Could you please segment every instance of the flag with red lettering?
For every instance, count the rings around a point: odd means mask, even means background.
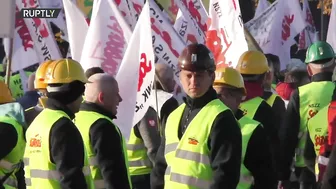
[[[258,17],[261,13],[262,13],[270,6],[270,2],[267,1],[269,0],[259,0],[258,3],[257,7],[255,11],[255,15],[254,18]]]
[[[67,20],[66,25],[67,23],[68,36],[70,45],[70,49],[72,57],[72,59],[79,61],[81,60],[81,56],[84,44],[84,40],[86,37],[87,32],[89,27],[85,19],[85,17],[81,10],[70,0],[63,0],[64,9]]]
[[[241,54],[248,50],[248,46],[245,39],[244,28],[238,0],[229,0],[225,1],[217,0],[210,0],[209,13],[209,28],[207,34],[207,45],[214,55],[216,61],[217,67],[236,67],[239,58]]]
[[[290,47],[295,44],[294,37],[300,33],[306,26],[305,20],[303,19],[301,7],[298,0],[282,0],[276,5],[278,6],[275,13],[275,17],[273,21],[272,26],[270,33],[270,43],[269,48],[263,49],[265,53],[270,53],[279,56],[281,64],[281,69],[284,69],[286,65],[290,62]]]
[[[335,51],[336,49],[336,0],[333,0],[331,13],[330,18],[329,24],[328,28],[327,39],[326,41],[332,46]]]
[[[62,58],[62,57],[56,42],[52,31],[50,28],[49,24],[45,18],[25,18],[24,21],[34,42],[35,49],[40,62],[42,62],[51,59],[57,59]],[[20,11],[23,8],[40,8],[40,5],[38,0],[33,1],[27,0],[16,0],[16,3]]]
[[[162,16],[162,12],[153,0],[149,0],[150,4],[151,28],[152,26],[152,39],[155,56],[155,63],[164,63],[170,66],[174,71],[174,78],[177,84],[180,85],[177,64],[179,55],[182,51],[186,45],[182,40],[173,27],[169,21]],[[181,91],[179,87],[177,87],[175,93],[176,96],[181,96]]]
[[[155,66],[153,48],[150,42],[152,38],[150,24],[149,2],[147,1],[143,8],[129,43],[116,78],[118,82],[120,93],[123,99],[118,108],[118,111],[116,123],[120,128],[125,138],[128,139],[132,127],[140,121],[144,116],[153,100],[155,93],[152,92],[154,82],[155,70]]]
[[[130,7],[133,6],[132,0],[114,0],[115,4],[116,2],[117,7],[121,14],[125,19],[125,20],[129,25],[132,30],[134,29],[136,22],[136,20],[134,14],[136,13],[134,9],[134,8]]]
[[[206,39],[204,31],[203,31],[194,17],[193,17],[183,1],[184,0],[176,0],[176,2],[180,8],[175,22],[174,27],[175,29],[186,44],[194,43],[196,42],[204,44]]]
[[[142,8],[144,5],[144,1],[140,0],[130,0],[131,8],[130,6],[131,10],[132,12],[133,10],[133,15],[131,16],[133,16],[135,20],[135,24],[138,21],[140,13],[141,13]]]
[[[94,2],[90,24],[85,40],[80,62],[84,69],[86,70],[92,67],[100,67],[107,73],[115,76],[118,71],[119,67],[124,55],[127,45],[132,33],[130,28],[119,11],[113,0],[98,0]]]
[[[184,4],[194,19],[197,23],[200,29],[206,34],[206,33],[208,29],[208,23],[207,23],[209,16],[201,0],[175,0],[179,8],[181,8],[181,4]]]
[[[24,19],[19,17],[20,15],[19,9],[16,5],[15,20],[15,29],[13,41],[13,46],[12,63],[11,70],[14,72],[20,70],[37,63],[40,62],[39,56],[37,54],[33,40]],[[9,38],[4,38],[3,42],[6,55],[9,56],[10,46],[10,42]]]
[[[303,18],[305,21],[307,25],[305,29],[300,33],[299,40],[298,49],[306,49],[314,42],[315,36],[316,31],[313,19],[309,6],[308,0],[303,0],[303,5],[302,9],[303,13]]]

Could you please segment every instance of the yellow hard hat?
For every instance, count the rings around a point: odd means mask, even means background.
[[[246,90],[244,85],[244,81],[242,76],[236,69],[229,67],[223,67],[225,68],[220,68],[215,71],[215,76],[214,86],[221,86],[221,84],[225,84],[239,89],[243,89],[244,93],[245,96],[246,94]]]
[[[0,81],[0,104],[3,104],[13,102],[16,100],[12,97],[11,92],[7,85],[4,81]]]
[[[46,75],[45,82],[47,84],[63,84],[70,83],[77,80],[87,84],[88,80],[81,65],[77,61],[70,59],[60,59],[52,62],[48,67]]]
[[[47,84],[43,81],[45,81],[45,78],[48,66],[55,60],[49,60],[47,61],[46,61],[40,64],[37,70],[36,71],[34,85],[35,89],[45,89],[47,88]]]
[[[238,61],[237,67],[236,68],[241,74],[254,75],[260,75],[265,73],[270,70],[269,69],[267,60],[264,54],[258,51],[247,51],[241,55]]]

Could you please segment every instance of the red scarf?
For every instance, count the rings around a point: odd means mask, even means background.
[[[246,101],[253,98],[257,97],[261,97],[263,95],[264,91],[262,87],[262,84],[258,82],[256,82],[244,81],[245,87],[247,92],[247,96],[246,97],[243,101]]]

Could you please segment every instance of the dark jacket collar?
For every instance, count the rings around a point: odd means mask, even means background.
[[[116,119],[116,115],[114,115],[106,110],[100,106],[94,103],[88,102],[83,102],[81,105],[80,110],[85,111],[92,111],[103,115],[108,117],[112,119]]]
[[[75,118],[75,116],[73,112],[71,112],[71,110],[65,105],[54,99],[48,98],[46,104],[46,108],[48,108],[54,110],[59,110],[64,112],[69,116],[71,120]]]
[[[315,82],[326,81],[332,81],[332,77],[333,73],[329,72],[321,72],[323,73],[318,73],[312,76],[311,81]]]
[[[237,110],[235,113],[235,116],[237,120],[241,119],[244,115],[242,110],[238,109]]]
[[[217,99],[217,94],[213,87],[210,87],[208,91],[201,97],[194,99],[190,98],[192,97],[187,96],[183,98],[184,102],[186,103],[188,107],[193,109],[196,108],[201,108],[205,106],[206,104],[215,99]]]

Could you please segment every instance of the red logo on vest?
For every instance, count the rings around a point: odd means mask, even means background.
[[[199,142],[197,142],[199,141],[193,138],[188,138],[188,143],[194,145],[198,145]]]
[[[30,140],[30,147],[41,147],[41,136],[40,138],[39,134],[36,134],[33,139],[32,137]]]

